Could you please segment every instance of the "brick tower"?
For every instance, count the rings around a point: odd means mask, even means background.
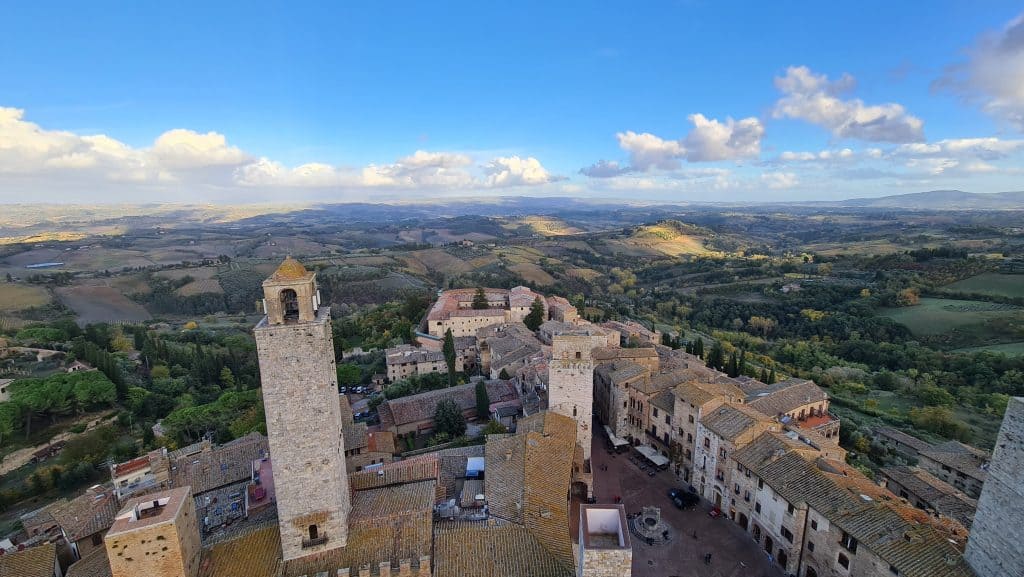
[[[577,445],[581,448],[584,462],[589,462],[591,454],[591,445],[593,410],[593,376],[594,366],[591,350],[594,345],[594,338],[587,331],[574,331],[555,335],[552,340],[552,357],[549,366],[549,410],[556,412],[574,419],[577,425]]]
[[[273,275],[263,282],[265,317],[254,329],[258,352],[268,437],[274,472],[283,559],[288,560],[345,546],[348,534],[348,518],[351,507],[345,461],[336,372],[329,308],[321,307],[314,274],[289,256]]]

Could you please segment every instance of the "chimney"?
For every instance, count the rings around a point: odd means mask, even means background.
[[[391,577],[391,565],[390,561],[379,562],[379,573],[380,577]]]
[[[421,556],[419,560],[419,566],[418,577],[431,577],[431,560],[430,556]]]
[[[411,566],[411,559],[402,559],[399,563],[399,577],[412,577]]]

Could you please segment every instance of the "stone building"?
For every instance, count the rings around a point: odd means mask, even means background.
[[[780,422],[811,431],[837,444],[840,425],[839,419],[829,413],[829,395],[812,381],[792,378],[775,384],[756,388],[748,392],[747,404],[766,415],[776,418]],[[758,383],[751,379],[746,382]]]
[[[977,505],[977,501],[926,471],[917,467],[903,466],[886,467],[879,472],[885,481],[885,487],[894,494],[906,500],[912,506],[954,519],[970,530]]]
[[[345,450],[338,399],[338,388],[329,308],[321,306],[314,274],[289,257],[263,285],[266,316],[254,329],[258,353],[270,451],[273,458],[282,553],[285,561],[346,546],[351,506],[345,463]]]
[[[545,307],[544,319],[548,318],[547,302],[544,297],[525,287],[519,286],[509,290],[488,288],[484,290],[489,307],[482,309],[473,309],[473,300],[476,294],[476,289],[457,289],[445,291],[439,294],[438,299],[427,313],[425,321],[428,334],[442,339],[449,328],[455,337],[475,335],[477,330],[494,324],[514,322],[521,322],[527,315],[535,299],[540,298]]]
[[[167,452],[164,447],[150,452],[140,457],[121,463],[111,465],[111,479],[119,500],[123,500],[135,494],[166,487],[169,479]]]
[[[983,485],[987,479],[990,454],[984,451],[956,441],[949,441],[921,451],[918,456],[918,466],[974,498],[979,498]]]
[[[619,333],[620,339],[621,346],[652,346],[661,343],[661,335],[660,331],[649,329],[641,323],[630,320],[622,321],[607,321],[599,324],[600,327]]]
[[[998,436],[987,479],[979,500],[966,553],[967,560],[980,577],[1017,577],[1024,574],[1024,549],[1020,545],[1020,535],[1021,521],[1024,517],[1024,398],[1016,397],[1009,401]]]
[[[51,512],[63,536],[70,546],[73,557],[77,559],[84,557],[94,550],[103,548],[103,540],[114,521],[119,509],[119,503],[111,485],[97,485],[87,489],[85,493],[55,508]]]
[[[804,577],[973,577],[973,573],[960,553],[967,532],[959,523],[941,519],[907,505],[841,461],[825,458],[812,447],[781,434],[766,432],[730,456],[730,466],[733,470],[732,504],[728,513],[784,572]]]
[[[918,438],[893,428],[889,427],[878,427],[874,429],[874,439],[880,444],[892,452],[901,454],[905,457],[916,459],[922,451],[932,448],[932,444]]]
[[[195,577],[199,576],[201,548],[198,519],[189,487],[180,487],[129,500],[120,511],[105,538],[108,559],[113,577]]]
[[[408,435],[422,435],[431,433],[434,428],[434,415],[438,404],[445,399],[454,401],[459,407],[467,420],[484,419],[490,415],[477,415],[475,383],[460,385],[384,401],[378,408],[382,430],[391,432],[397,437],[404,437]],[[519,395],[515,387],[510,381],[492,380],[485,383],[490,403],[519,400]]]
[[[596,337],[583,330],[554,335],[551,360],[549,364],[548,403],[549,410],[573,418],[577,426],[576,438],[577,444],[582,450],[584,463],[589,470],[592,437],[594,364],[591,354]]]
[[[716,408],[727,402],[739,404],[743,402],[744,393],[730,383],[713,383],[693,381],[678,385],[671,390],[671,397],[673,401],[672,422],[670,441],[676,449],[670,452],[684,482],[691,482],[694,459],[699,437],[698,430],[699,424],[703,418]]]
[[[724,403],[703,416],[697,423],[696,447],[694,453],[691,482],[702,496],[712,502],[722,510],[726,507],[733,469],[730,465],[729,458],[733,451],[744,446],[766,430],[778,431],[779,427],[771,419],[746,405],[733,403]]]
[[[481,373],[493,379],[499,378],[503,370],[510,377],[543,352],[542,344],[533,333],[521,323],[503,323],[497,325],[489,326],[476,332],[477,336]]]

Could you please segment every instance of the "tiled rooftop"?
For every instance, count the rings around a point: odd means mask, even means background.
[[[7,577],[53,577],[56,554],[56,545],[48,543],[34,547],[28,548],[24,550],[0,555],[0,576]]]
[[[719,436],[727,440],[733,440],[759,423],[766,423],[770,420],[761,413],[742,404],[725,403],[707,414],[701,419],[701,423],[707,428]]]
[[[101,546],[94,549],[70,566],[66,572],[65,577],[111,577],[112,573],[110,566],[106,547]]]
[[[526,527],[497,519],[481,522],[439,522],[434,528],[435,552],[435,567],[434,577],[523,577],[572,577],[573,571],[552,555]]]
[[[206,451],[182,456],[171,462],[170,485],[174,487],[191,486],[195,495],[229,484],[241,481],[251,476],[251,463],[269,453],[267,438],[258,433],[251,433],[246,436]]]
[[[107,529],[112,525],[119,508],[117,501],[112,488],[104,486],[89,489],[82,495],[51,511],[54,518],[71,541],[76,541]]]

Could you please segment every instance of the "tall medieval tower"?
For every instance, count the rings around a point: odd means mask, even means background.
[[[321,307],[314,274],[289,256],[273,275],[263,282],[265,317],[254,329],[258,352],[268,437],[275,481],[283,560],[287,560],[346,546],[348,532],[348,519],[351,507],[345,459],[329,307]]]
[[[549,367],[549,410],[575,419],[577,427],[577,444],[582,450],[583,462],[589,462],[591,455],[592,421],[593,417],[593,378],[594,364],[591,352],[594,345],[594,338],[588,332],[580,330],[554,335],[552,339],[552,355]]]

